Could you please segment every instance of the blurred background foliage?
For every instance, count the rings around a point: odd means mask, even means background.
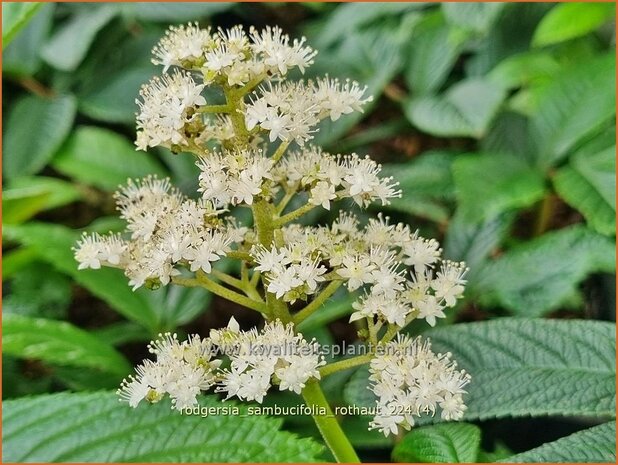
[[[161,331],[200,332],[225,324],[233,313],[245,327],[256,323],[253,317],[199,289],[169,288],[131,292],[122,273],[111,269],[78,272],[70,248],[82,231],[121,230],[111,193],[128,178],[154,174],[170,177],[185,193],[195,195],[197,170],[190,157],[159,150],[144,153],[133,150],[135,100],[140,86],[160,71],[150,63],[150,51],[169,25],[198,20],[202,26],[279,25],[293,36],[305,35],[319,54],[305,77],[327,73],[367,84],[375,99],[364,114],[351,115],[323,126],[314,141],[332,152],[369,153],[400,181],[404,195],[383,212],[420,229],[422,235],[441,239],[447,258],[466,261],[470,268],[466,296],[445,323],[482,320],[504,316],[615,320],[615,4],[489,3],[262,3],[108,3],[3,4],[3,348],[3,397],[8,398],[43,392],[113,388],[146,353],[144,342]],[[337,296],[300,328],[323,342],[355,342],[355,330],[347,325],[351,299]],[[495,421],[483,431],[484,447],[497,452],[478,458],[488,462],[545,441],[544,435],[511,437],[504,432],[522,425]],[[386,460],[393,441],[366,431],[365,419],[351,417],[344,423],[366,460]],[[344,372],[325,380],[326,391],[340,404],[357,400],[353,372]],[[286,428],[312,434],[310,418],[287,418]],[[270,402],[296,402],[292,397],[276,394]],[[319,222],[327,218],[316,214],[309,221]],[[555,428],[572,428],[563,422]],[[508,448],[501,442],[509,436]]]

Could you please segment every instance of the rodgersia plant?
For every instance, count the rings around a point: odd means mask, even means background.
[[[352,213],[342,213],[331,225],[305,226],[294,222],[313,209],[331,209],[332,203],[347,199],[361,207],[402,195],[393,179],[379,177],[381,166],[365,156],[329,154],[309,144],[321,119],[335,120],[361,108],[372,99],[358,83],[325,77],[314,81],[290,81],[287,74],[296,67],[303,73],[317,54],[301,40],[292,40],[278,28],[244,31],[240,27],[215,32],[191,24],[172,28],[154,49],[154,62],[164,66],[164,74],[145,85],[140,91],[136,146],[141,150],[159,146],[195,155],[200,172],[197,199],[185,197],[166,180],[153,177],[130,182],[115,195],[119,211],[127,226],[126,234],[83,236],[74,250],[80,268],[117,267],[123,269],[133,289],[166,285],[198,286],[263,315],[265,327],[244,332],[233,319],[227,328],[211,331],[207,338],[194,335],[183,341],[167,333],[149,346],[156,360],[147,360],[120,386],[119,395],[133,407],[142,401],[157,402],[168,394],[177,410],[196,405],[199,392],[212,389],[231,398],[261,402],[270,388],[299,392],[309,406],[324,408],[327,414],[313,416],[327,444],[339,461],[353,462],[359,460],[333,415],[318,380],[344,368],[370,364],[370,387],[377,397],[375,418],[368,426],[389,435],[413,426],[417,417],[439,413],[446,420],[460,419],[464,412],[463,394],[470,377],[446,354],[433,354],[429,341],[399,334],[412,320],[423,319],[432,327],[448,307],[453,307],[464,290],[465,265],[442,260],[438,242],[424,239],[406,225],[389,223],[389,218],[378,215],[362,226]],[[358,321],[367,325],[359,334],[369,346],[366,354],[326,364],[315,341],[307,341],[294,328],[316,311],[342,286],[360,293],[349,322]],[[240,277],[226,274],[212,265],[224,257],[240,261]],[[227,214],[233,205],[251,209],[253,224],[241,224]],[[209,103],[202,94],[206,86],[219,89],[225,102]],[[303,205],[290,210],[292,200]]]

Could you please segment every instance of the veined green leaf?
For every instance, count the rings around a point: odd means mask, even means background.
[[[612,3],[568,3],[555,5],[544,17],[535,32],[533,39],[533,46],[544,46],[554,44],[585,35],[593,31],[603,24],[615,17],[615,5]]]
[[[122,377],[131,372],[131,367],[124,357],[111,346],[85,331],[67,322],[30,317],[14,314],[3,314],[3,351],[7,354],[23,358],[39,359],[49,363],[77,367],[93,368]]]
[[[407,116],[412,123],[421,130],[433,135],[448,137],[465,136],[477,138],[483,137],[496,114],[505,96],[504,89],[483,78],[469,78],[459,82],[451,87],[442,96],[425,96],[411,99],[405,103],[404,109]]]
[[[89,394],[62,393],[5,401],[3,405],[3,459],[8,462],[173,462],[191,463],[222,462],[318,462],[322,447],[310,439],[301,439],[291,433],[280,431],[282,420],[246,414],[246,407],[239,407],[239,415],[232,409],[227,414],[211,412],[209,416],[183,415],[170,409],[170,403],[166,400],[154,405],[140,405],[136,410],[118,401],[118,397],[109,391]],[[232,401],[222,404],[214,395],[200,398],[200,406],[206,409],[225,406],[238,408]]]
[[[604,137],[589,143],[572,156],[568,165],[558,170],[553,180],[557,192],[571,205],[581,211],[590,226],[597,231],[606,235],[615,235],[616,229],[616,155],[615,134],[608,134],[608,137]]]
[[[615,413],[615,349],[615,328],[613,324],[600,321],[524,319],[502,318],[492,321],[462,324],[428,330],[422,335],[431,339],[434,351],[444,353],[450,351],[460,367],[469,372],[472,378],[463,399],[468,407],[464,419],[470,420],[509,417],[520,417],[552,415],[602,417],[613,417]]]
[[[441,6],[449,23],[454,26],[474,31],[481,34],[488,32],[506,4],[498,2],[489,2],[485,3],[477,2],[462,2],[460,3],[442,3]]]
[[[394,448],[392,454],[394,460],[398,462],[411,463],[475,463],[480,449],[481,432],[478,426],[465,423],[446,423],[437,425],[425,426],[412,429]]]
[[[588,429],[577,432],[568,436],[546,444],[526,452],[512,456],[500,461],[507,463],[549,463],[553,462],[588,463],[616,463],[616,422],[609,422]]]
[[[76,100],[71,94],[50,99],[46,99],[36,96],[27,96],[19,100],[14,106],[9,114],[5,130],[3,144],[3,165],[4,175],[9,178],[33,174],[41,170],[52,157],[68,134],[72,126],[76,111]]]
[[[57,170],[82,182],[96,186],[106,190],[115,190],[121,184],[126,183],[127,179],[142,177],[152,174],[164,177],[166,173],[152,155],[136,151],[129,141],[112,131],[96,127],[79,127],[70,137],[57,154],[52,163]]]
[[[538,142],[538,164],[546,168],[559,162],[583,140],[599,132],[610,123],[616,114],[615,101],[615,58],[613,53],[565,68],[550,84],[543,87],[537,97],[536,110],[532,119],[532,134]]]
[[[3,48],[7,46],[21,29],[30,21],[36,12],[43,4],[42,2],[16,2],[2,3],[2,42]]]
[[[486,265],[477,276],[475,290],[482,303],[489,304],[497,303],[507,308],[519,316],[539,316],[558,307],[575,292],[576,287],[585,277],[594,272],[605,272],[610,273],[615,271],[615,245],[612,240],[583,226],[574,226],[553,232],[549,232],[538,238],[511,249],[496,260]]]
[[[542,198],[545,191],[543,173],[539,170],[530,166],[519,157],[507,155],[491,154],[472,154],[457,157],[452,168],[460,212],[463,218],[470,222],[480,222],[499,214],[516,209],[530,206]]]

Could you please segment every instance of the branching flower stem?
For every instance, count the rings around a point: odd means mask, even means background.
[[[317,206],[308,203],[301,207],[281,217],[276,219],[274,223],[275,227],[280,227],[286,224],[299,218],[313,209]]]
[[[333,295],[342,284],[343,282],[339,280],[335,280],[330,282],[326,288],[310,303],[305,307],[293,316],[293,322],[297,325],[303,321],[316,311],[325,303],[327,299]]]
[[[324,377],[335,373],[341,371],[369,363],[374,356],[371,352],[367,354],[361,355],[331,363],[324,366],[319,369],[321,376]]]

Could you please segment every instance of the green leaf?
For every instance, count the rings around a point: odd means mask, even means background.
[[[491,255],[501,244],[508,234],[514,219],[514,215],[510,213],[501,214],[487,219],[480,223],[469,223],[458,210],[449,222],[444,244],[444,258],[455,261],[465,261],[470,270],[467,274],[466,278],[470,284],[483,265]]]
[[[104,82],[102,86],[80,98],[79,103],[79,108],[82,113],[92,118],[107,122],[118,123],[125,123],[134,124],[137,107],[135,103],[135,98],[138,94],[141,86],[149,80],[156,72],[153,67],[146,67],[129,70],[116,75],[109,81]]]
[[[483,304],[498,303],[519,316],[539,316],[558,307],[575,292],[577,285],[592,272],[606,272],[610,273],[615,271],[615,245],[612,240],[582,226],[573,226],[553,232],[549,232],[538,238],[513,248],[483,268],[477,277],[475,290]]]
[[[319,31],[314,38],[310,36],[310,41],[316,49],[324,49],[371,24],[376,23],[386,17],[398,17],[405,14],[406,12],[425,7],[426,3],[422,2],[411,3],[407,2],[393,2],[391,3],[372,2],[363,4],[353,3],[339,4],[335,10],[331,13],[323,24],[320,24]]]
[[[203,2],[199,3],[187,2],[162,3],[156,2],[139,2],[135,3],[127,3],[123,4],[123,13],[128,17],[146,21],[175,22],[195,21],[230,9],[235,4],[232,2]]]
[[[36,173],[42,169],[52,157],[70,131],[76,111],[76,102],[73,96],[68,95],[50,99],[45,99],[35,96],[27,96],[19,100],[11,110],[5,129],[3,145],[3,170],[6,178],[12,178]]]
[[[483,78],[469,78],[458,82],[440,96],[429,96],[414,98],[407,101],[404,108],[406,115],[413,124],[421,130],[433,135],[447,137],[466,136],[478,138],[483,137],[496,114],[505,96],[504,89]]]
[[[500,461],[510,463],[548,463],[552,462],[589,463],[616,463],[616,422],[609,422],[583,430],[523,453],[512,456]]]
[[[129,319],[141,324],[153,332],[158,331],[157,325],[158,321],[157,311],[151,307],[147,296],[148,290],[141,289],[135,292],[131,291],[126,278],[120,270],[109,268],[104,268],[100,270],[78,270],[71,249],[79,238],[79,232],[71,230],[63,226],[32,222],[25,225],[3,227],[3,234],[10,239],[15,240],[36,251],[39,257],[64,273],[68,274],[79,284],[106,302],[117,311]]]
[[[480,447],[481,433],[479,426],[465,423],[449,423],[415,428],[404,436],[402,440],[394,448],[392,454],[394,460],[398,462],[412,463],[472,463],[476,462]]]
[[[2,3],[2,42],[3,48],[7,46],[21,29],[32,19],[38,9],[42,6],[42,2],[26,2],[20,3],[15,2],[7,3]]]
[[[57,319],[66,319],[72,296],[71,282],[67,277],[56,270],[49,264],[38,262],[34,263],[30,261],[10,276],[10,285],[3,298],[3,314],[13,313],[24,316]],[[3,279],[6,274],[3,265]]]
[[[550,81],[553,76],[558,73],[561,68],[560,63],[548,52],[533,51],[517,54],[509,57],[499,63],[488,75],[488,79],[497,85],[510,89],[516,88],[529,85],[538,86]]]
[[[496,3],[463,2],[459,3],[442,3],[441,7],[448,21],[451,25],[470,30],[483,34],[487,33],[501,12],[505,5],[504,3]]]
[[[149,292],[146,294],[151,306],[158,314],[158,320],[160,328],[172,330],[179,326],[187,323],[191,321],[209,307],[213,295],[204,289],[198,288],[188,288],[180,286],[166,286],[157,290]]]
[[[449,216],[449,211],[447,207],[447,202],[454,199],[454,193],[451,166],[455,157],[453,153],[440,151],[429,151],[416,158],[404,164],[383,164],[382,176],[393,176],[400,184],[403,194],[402,198],[393,198],[387,208],[411,214],[438,222],[446,222]]]
[[[141,405],[135,410],[120,402],[115,394],[108,392],[86,394],[62,393],[5,401],[3,405],[3,459],[8,462],[234,462],[317,462],[322,448],[311,439],[302,439],[280,429],[282,421],[255,415],[211,414],[203,418],[198,415],[183,415],[170,409],[170,404],[166,401],[153,405]],[[223,404],[214,396],[206,396],[200,399],[200,407],[209,408],[237,406],[230,401]],[[246,408],[242,407],[239,412],[245,412]]]
[[[368,408],[377,406],[376,405],[377,398],[373,391],[369,389],[370,385],[369,377],[370,375],[368,366],[363,366],[355,370],[345,385],[343,392],[343,398],[346,403],[351,406],[366,407]]]
[[[532,134],[539,143],[538,162],[543,167],[554,165],[562,159],[585,138],[590,137],[606,127],[615,117],[615,58],[613,53],[574,66],[568,67],[553,80],[550,85],[544,86],[538,97],[537,110],[532,120]]]
[[[76,186],[60,179],[48,177],[26,177],[12,180],[8,189],[4,190],[2,199],[3,219],[4,224],[14,224],[23,222],[42,211],[59,207],[73,202],[81,198],[82,194]]]
[[[3,281],[12,277],[21,270],[38,259],[35,250],[28,248],[20,247],[20,248],[12,250],[3,254],[2,273],[2,279]]]
[[[509,417],[534,417],[547,415],[609,417],[615,417],[615,388],[616,364],[615,327],[612,323],[580,320],[554,320],[501,318],[493,321],[462,324],[430,329],[423,334],[432,340],[433,351],[444,353],[450,351],[460,367],[469,372],[472,378],[463,399],[468,407],[464,419],[469,420]],[[534,265],[530,265],[527,271],[534,270]]]
[[[330,323],[351,314],[353,310],[352,305],[356,299],[356,295],[347,293],[344,295],[336,294],[330,299],[317,311],[311,315],[297,326],[298,330],[304,333],[325,327]]]
[[[81,329],[67,322],[35,318],[13,314],[3,314],[3,351],[7,354],[24,358],[43,360],[48,363],[78,367],[94,368],[123,377],[131,371],[131,367],[124,357],[111,346]]]
[[[611,20],[615,15],[615,6],[611,3],[567,3],[554,6],[545,16],[537,28],[533,38],[532,44],[537,47],[554,44],[585,35],[593,31],[606,22]]]
[[[558,170],[553,179],[556,190],[568,203],[582,213],[591,227],[602,234],[609,235],[615,235],[616,231],[616,156],[615,133],[597,140],[593,140],[571,157],[569,165]]]
[[[2,55],[2,72],[13,75],[22,76],[31,76],[39,70],[41,63],[41,59],[39,53],[42,45],[51,30],[55,5],[51,3],[46,3],[41,7],[26,26],[21,34],[17,35],[8,47],[5,43]]]
[[[447,78],[459,55],[466,38],[465,34],[458,33],[449,27],[441,13],[437,10],[434,14],[427,14],[419,24],[415,27],[408,46],[408,63],[405,69],[405,76],[407,84],[415,93],[424,94],[438,90]]]
[[[374,100],[363,107],[364,112],[369,112],[377,102],[384,89],[402,67],[401,51],[405,38],[402,31],[383,28],[378,28],[348,35],[338,46],[329,53],[318,54],[314,65],[307,72],[307,78],[326,75],[343,79],[351,78],[368,87],[365,94],[374,96]],[[363,118],[363,114],[358,111],[353,114],[345,115],[333,123],[330,119],[323,120],[319,126],[319,131],[313,140],[313,144],[325,146],[339,140],[356,124]]]
[[[85,8],[71,17],[67,23],[62,25],[42,48],[41,56],[48,64],[57,69],[68,72],[75,71],[86,55],[97,34],[118,12],[118,7],[112,3]]]
[[[70,137],[57,154],[52,163],[55,169],[82,182],[107,190],[115,190],[121,184],[125,184],[128,178],[138,178],[153,174],[164,177],[165,173],[160,164],[156,162],[153,156],[143,152],[139,152],[123,137],[112,131],[96,127],[79,127]]]
[[[540,170],[530,167],[519,157],[507,155],[472,154],[457,157],[453,164],[452,170],[460,212],[463,218],[470,222],[480,222],[507,211],[530,206],[542,198],[545,191],[543,174]]]

